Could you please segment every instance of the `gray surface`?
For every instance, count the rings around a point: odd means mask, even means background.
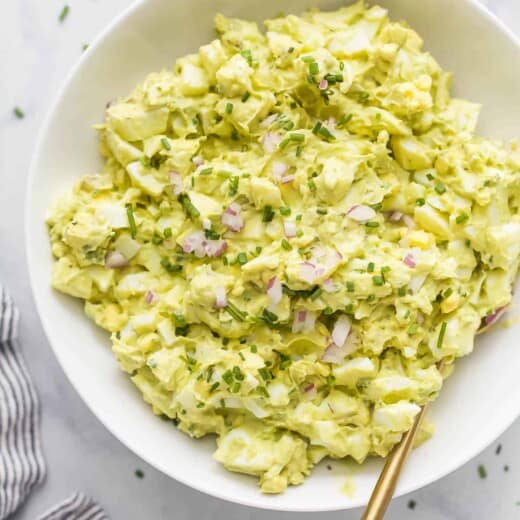
[[[62,0],[1,0],[0,5],[0,181],[0,279],[9,288],[22,312],[21,333],[22,348],[41,397],[43,440],[48,466],[48,479],[32,496],[27,504],[13,520],[32,520],[46,508],[76,489],[89,493],[101,502],[114,520],[206,519],[295,519],[297,515],[267,512],[237,506],[205,496],[171,480],[142,462],[109,434],[84,405],[60,369],[45,338],[32,301],[25,263],[23,241],[23,203],[28,167],[38,128],[53,96],[70,68],[81,54],[82,44],[90,41],[131,0],[77,0],[71,3],[71,13],[63,25],[56,20],[63,5]],[[520,506],[515,505],[520,498],[520,422],[517,422],[497,443],[455,473],[418,492],[394,501],[388,515],[388,520],[505,519],[520,517]],[[488,5],[520,33],[520,7],[517,0],[487,0]],[[359,518],[359,511],[345,513],[332,513],[319,516],[332,520]],[[12,114],[12,108],[19,104],[26,112],[25,120],[17,120]],[[487,467],[488,479],[478,478],[477,468],[482,462]],[[135,478],[134,471],[140,467],[146,475],[142,480]],[[418,503],[412,512],[406,505],[411,498]],[[503,445],[501,455],[494,454],[498,443]],[[505,463],[511,467],[507,473],[503,468]],[[312,517],[301,513],[298,517]]]

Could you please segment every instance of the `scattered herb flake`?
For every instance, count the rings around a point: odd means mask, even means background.
[[[485,479],[487,476],[487,472],[485,467],[482,464],[478,466],[478,472],[479,476],[481,479]]]
[[[14,115],[19,119],[23,119],[25,117],[25,113],[24,112],[21,108],[17,106],[13,110]]]
[[[70,11],[69,5],[65,4],[61,11],[58,19],[60,23],[64,22],[68,15]]]
[[[135,472],[135,476],[139,479],[143,479],[144,477],[144,472],[140,469],[136,469]]]

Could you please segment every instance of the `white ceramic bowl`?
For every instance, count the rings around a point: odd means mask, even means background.
[[[343,2],[336,0],[264,0],[260,2],[239,0],[149,0],[136,3],[114,22],[89,49],[69,77],[44,125],[33,162],[27,200],[26,239],[31,281],[38,309],[49,340],[66,374],[92,411],[115,436],[146,461],[177,480],[212,495],[243,504],[279,510],[308,511],[346,509],[365,504],[381,467],[380,461],[371,461],[355,471],[355,493],[351,499],[339,490],[346,481],[343,471],[327,471],[323,463],[302,486],[288,489],[284,495],[261,496],[252,478],[228,472],[210,458],[215,446],[213,437],[196,442],[154,416],[126,376],[120,371],[110,349],[109,338],[83,315],[80,302],[54,292],[49,286],[51,258],[44,220],[46,208],[55,196],[70,187],[78,176],[96,171],[100,163],[93,124],[102,120],[106,102],[128,92],[150,72],[171,66],[176,58],[194,51],[214,37],[212,19],[217,10],[233,16],[262,20],[280,11],[299,12],[309,7],[336,8]],[[400,482],[397,493],[403,494],[432,482],[453,471],[478,453],[500,435],[520,413],[518,327],[497,330],[478,340],[475,353],[460,362],[454,375],[447,383],[431,414],[437,428],[434,438],[413,453]],[[394,18],[405,19],[424,37],[426,46],[445,68],[455,72],[455,91],[462,96],[484,104],[480,127],[482,134],[507,138],[514,137],[520,120],[520,48],[511,33],[473,0],[381,0]]]

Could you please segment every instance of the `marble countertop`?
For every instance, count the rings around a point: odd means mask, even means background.
[[[41,396],[43,441],[48,467],[47,480],[33,494],[26,505],[12,520],[32,520],[46,508],[76,490],[82,490],[99,500],[114,520],[210,519],[242,520],[295,519],[297,514],[268,512],[234,505],[198,493],[172,480],[145,464],[111,435],[88,410],[63,374],[46,340],[33,303],[25,264],[23,240],[23,205],[29,161],[38,130],[52,98],[68,71],[81,54],[83,45],[89,42],[113,17],[130,4],[132,0],[77,0],[71,3],[70,13],[63,24],[57,20],[64,4],[63,0],[3,0],[0,7],[0,175],[3,182],[0,195],[0,278],[14,296],[22,312],[21,343],[26,360]],[[394,500],[386,517],[390,520],[455,520],[496,520],[520,517],[520,421],[517,421],[496,443],[453,474],[411,495]],[[486,5],[520,34],[520,3],[516,0],[485,0]],[[319,515],[330,520],[354,520],[359,518],[359,511]],[[487,468],[487,479],[479,478],[477,468],[481,463]],[[12,111],[17,105],[26,113],[23,119],[16,118]],[[142,470],[145,478],[136,478],[136,469]],[[413,499],[416,508],[409,508]]]

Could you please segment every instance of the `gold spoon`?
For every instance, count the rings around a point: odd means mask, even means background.
[[[399,443],[395,446],[387,457],[385,464],[370,498],[361,520],[382,520],[394,493],[399,477],[414,443],[415,438],[418,430],[427,410],[428,404],[425,404],[417,415],[411,428],[403,437]],[[438,363],[438,369],[442,371],[444,364],[444,360]]]

